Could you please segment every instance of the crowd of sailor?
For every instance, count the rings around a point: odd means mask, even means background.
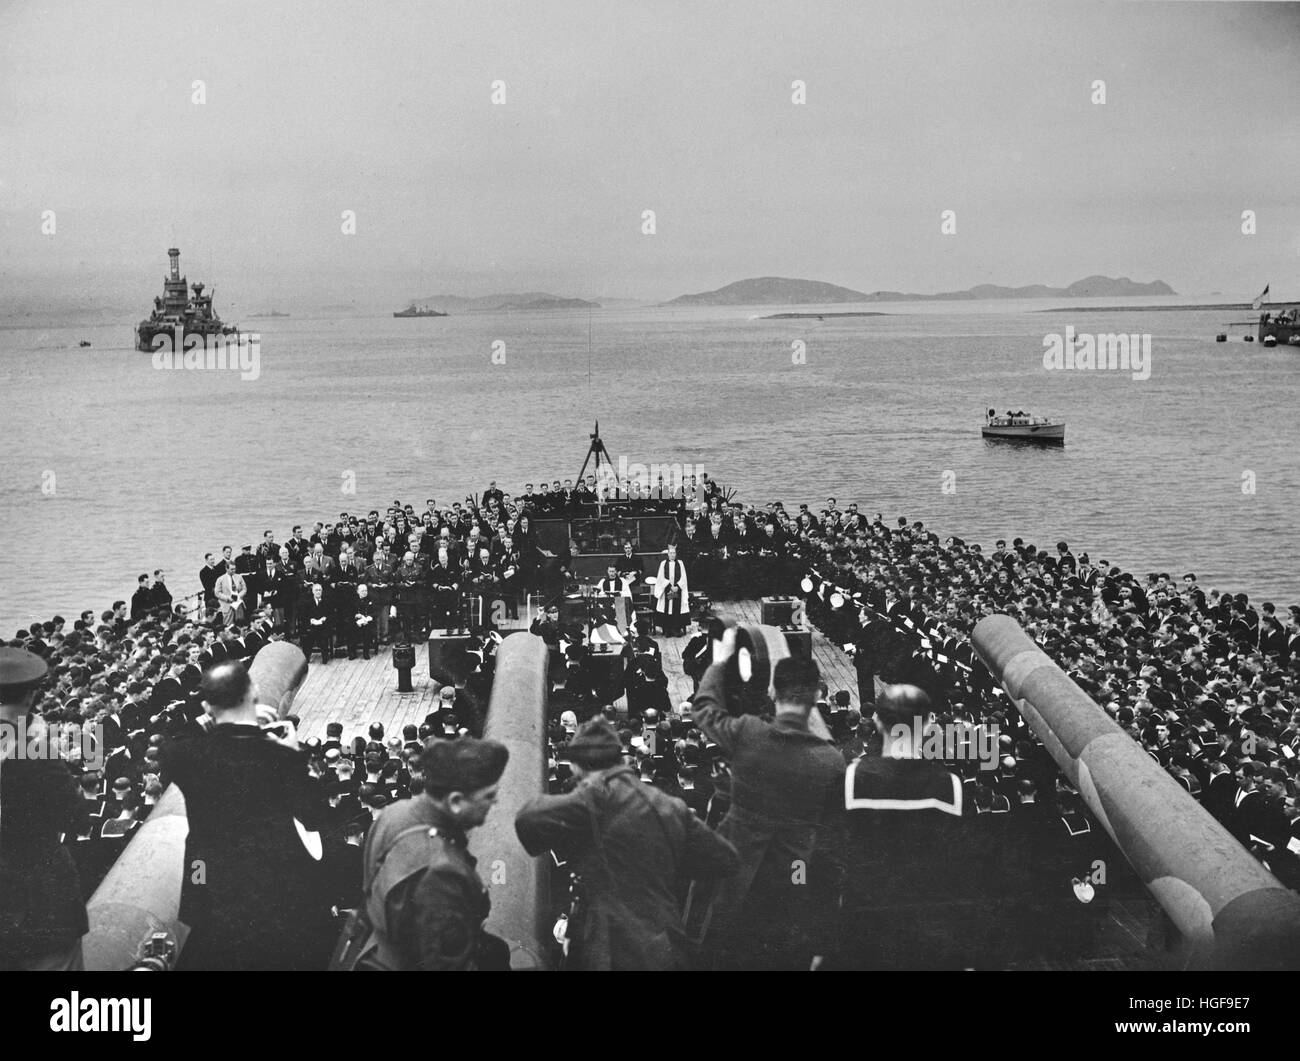
[[[1300,883],[1300,811],[1296,800],[1300,763],[1300,605],[1281,612],[1269,601],[1256,608],[1245,595],[1203,589],[1192,572],[1177,581],[1164,571],[1140,578],[1058,542],[1050,553],[1018,538],[986,552],[977,544],[939,535],[901,517],[892,528],[882,518],[840,513],[833,500],[800,538],[797,552],[809,575],[809,616],[856,656],[860,676],[921,684],[943,708],[939,720],[992,721],[1005,737],[1016,728],[1016,712],[991,682],[970,647],[970,633],[981,617],[1002,612],[1016,620],[1055,662],[1164,768],[1271,869],[1293,887]],[[873,681],[860,682],[864,704],[871,703]]]
[[[914,684],[928,692],[939,725],[990,729],[999,736],[996,769],[955,762],[974,814],[995,816],[1039,806],[1103,844],[1083,805],[971,651],[970,632],[984,614],[1008,613],[1165,769],[1287,884],[1296,886],[1300,823],[1296,797],[1300,760],[1300,607],[1277,609],[1157,572],[1140,579],[1059,543],[1051,553],[1017,539],[988,551],[900,518],[893,527],[830,498],[820,511],[736,505],[712,482],[698,504],[685,497],[640,501],[680,513],[676,550],[697,584],[719,599],[796,589],[806,595],[809,618],[855,658],[861,712],[849,710],[850,692],[821,690],[819,706],[846,761],[881,746],[870,718],[880,682]],[[202,731],[198,686],[205,669],[226,659],[251,659],[268,640],[290,637],[327,660],[340,644],[354,654],[461,619],[467,596],[518,603],[533,590],[552,597],[568,583],[567,557],[539,547],[529,517],[576,511],[596,495],[559,486],[510,498],[493,483],[482,497],[444,508],[395,505],[294,530],[282,545],[269,530],[258,547],[209,555],[200,574],[202,606],[176,609],[161,572],[141,577],[135,596],[100,614],[33,624],[9,642],[45,658],[52,672],[36,708],[44,722],[66,724],[67,756],[84,805],[66,830],[88,894],[167,786],[159,759],[166,742]],[[623,648],[628,668],[615,688],[586,680],[581,654],[561,653],[548,735],[552,792],[572,786],[564,750],[580,723],[628,697],[617,730],[625,761],[649,784],[681,799],[712,825],[725,813],[730,795],[727,758],[668,694],[659,645],[643,620]],[[488,631],[478,641],[469,674],[439,692],[439,710],[398,736],[377,725],[345,746],[339,725],[305,746],[321,803],[327,806],[331,905],[345,910],[359,887],[359,847],[374,812],[421,790],[415,760],[427,739],[481,734],[496,638]],[[698,683],[722,628],[706,614],[682,653],[684,667]],[[99,728],[105,761],[89,769],[74,738],[76,726]],[[534,630],[559,643],[552,611]],[[480,604],[475,625],[491,627]]]

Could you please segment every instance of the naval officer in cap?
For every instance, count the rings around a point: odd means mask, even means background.
[[[89,926],[75,863],[68,848],[59,841],[60,832],[78,835],[86,825],[86,810],[68,769],[58,758],[20,757],[15,745],[48,669],[41,657],[19,648],[0,647],[0,970],[58,971],[83,969],[82,938]]]
[[[497,799],[498,785],[508,759],[508,749],[498,742],[467,737],[452,741],[428,741],[419,759],[424,785],[422,793],[384,809],[370,830],[364,853],[366,893],[355,922],[349,926],[336,967],[365,970],[421,970],[456,971],[506,969],[510,964],[507,944],[482,929],[491,907],[488,892],[475,870],[476,861],[467,850],[467,832],[483,824]]]

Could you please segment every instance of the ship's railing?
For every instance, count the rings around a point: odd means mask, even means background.
[[[180,614],[179,610],[183,607],[183,615],[200,621],[205,615],[204,601],[205,595],[204,591],[200,591],[178,598],[173,598],[171,606],[172,615]]]
[[[1300,969],[1300,897],[1283,886],[1058,667],[1009,616],[995,614],[978,622],[971,637],[974,648],[1156,899],[1182,935],[1181,962],[1190,967]]]

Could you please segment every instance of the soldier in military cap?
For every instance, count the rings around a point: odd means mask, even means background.
[[[482,930],[490,909],[489,896],[475,869],[476,862],[467,849],[467,832],[483,824],[497,798],[498,784],[508,760],[508,749],[498,742],[467,737],[452,741],[429,741],[419,759],[424,791],[383,809],[369,832],[364,853],[366,892],[363,905],[344,937],[336,966],[346,969],[383,970],[480,970],[509,968],[508,945]]]
[[[78,835],[86,828],[87,812],[65,763],[53,758],[32,758],[15,747],[48,667],[39,656],[18,648],[0,647],[0,970],[78,970],[83,968],[81,938],[89,928],[76,867],[68,848],[59,842],[59,833]]]

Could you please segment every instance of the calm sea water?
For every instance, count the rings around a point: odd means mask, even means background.
[[[821,504],[828,494],[982,543],[1019,536],[1048,548],[1057,540],[1133,570],[1196,571],[1203,583],[1285,603],[1300,602],[1299,352],[1246,345],[1224,311],[1042,313],[1033,304],[898,306],[899,316],[783,321],[749,319],[775,308],[599,311],[396,320],[390,317],[244,320],[262,333],[260,379],[244,383],[236,373],[158,371],[130,346],[134,313],[78,325],[0,322],[3,466],[0,470],[0,637],[28,622],[130,598],[138,572],[163,567],[175,596],[194,591],[204,551],[259,541],[262,532],[391,503],[458,500],[494,478],[505,488],[578,474],[595,418],[614,460],[700,463],[747,501]],[[1080,332],[1150,332],[1153,348],[1151,379],[1140,382],[1121,372],[1048,372],[1042,368],[1043,336],[1069,324]],[[1065,448],[1038,449],[981,440],[979,420],[988,405],[1062,416],[1068,423]],[[791,364],[794,341],[806,344],[806,364]],[[492,364],[495,342],[504,343],[505,364]],[[1255,493],[1242,492],[1246,472],[1253,473]]]

